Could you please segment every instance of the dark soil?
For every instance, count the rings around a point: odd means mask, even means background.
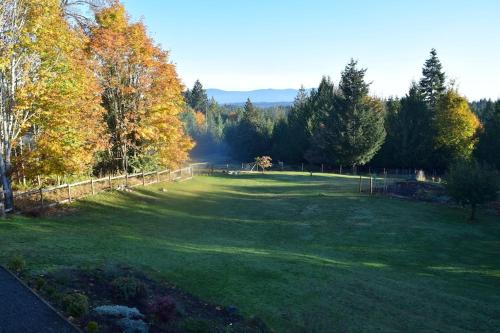
[[[90,321],[98,322],[99,332],[123,333],[123,329],[116,322],[115,318],[99,315],[93,309],[98,306],[105,305],[121,305],[137,308],[144,316],[150,333],[165,332],[179,333],[184,332],[246,332],[250,333],[269,332],[267,326],[258,318],[244,318],[235,307],[229,306],[225,307],[209,303],[181,290],[174,285],[166,282],[162,282],[147,276],[143,273],[129,268],[115,266],[89,270],[65,269],[42,276],[33,276],[28,279],[28,284],[84,331]],[[89,302],[89,313],[78,318],[73,318],[66,312],[63,303],[63,296],[77,292],[86,295]],[[125,300],[117,293],[112,281],[120,277],[133,278],[145,287],[145,292],[133,299]],[[159,320],[155,313],[152,305],[157,298],[168,296],[175,302],[175,310],[173,316],[166,322]]]
[[[425,182],[421,182],[414,180],[409,180],[405,181],[401,181],[391,185],[387,189],[387,193],[390,195],[421,201],[434,202],[446,203],[450,202],[450,198],[447,196],[445,188],[440,184],[429,183]]]

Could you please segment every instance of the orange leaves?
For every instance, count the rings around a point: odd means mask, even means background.
[[[21,125],[20,132],[31,148],[22,152],[14,162],[23,163],[23,171],[27,176],[46,175],[81,174],[89,172],[93,164],[96,151],[102,149],[104,141],[100,88],[94,76],[93,64],[85,51],[88,40],[81,32],[71,28],[64,18],[58,0],[33,0],[25,2],[28,7],[26,34],[31,38],[21,39],[16,47],[21,48],[24,56],[29,60],[26,64],[29,69],[22,80],[24,84],[18,87],[16,94],[16,111],[18,119],[24,115],[29,115],[28,120]]]
[[[182,88],[174,66],[168,62],[168,53],[155,46],[147,34],[146,29],[142,23],[130,23],[122,4],[114,3],[113,5],[96,13],[96,20],[98,24],[91,32],[90,50],[98,65],[98,75],[104,95],[103,101],[108,122],[108,130],[111,137],[111,146],[120,148],[112,150],[123,155],[123,147],[135,150],[124,152],[131,155],[152,154],[165,165],[176,165],[183,162],[187,157],[187,152],[193,145],[183,131],[181,122],[177,117],[183,107]],[[124,156],[114,156],[115,159],[121,159],[125,168]]]

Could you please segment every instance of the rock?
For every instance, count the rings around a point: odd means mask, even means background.
[[[102,306],[99,306],[94,309],[98,314],[105,316],[119,317],[133,319],[137,319],[144,318],[144,315],[136,308],[131,308],[126,306],[118,305],[106,305]]]

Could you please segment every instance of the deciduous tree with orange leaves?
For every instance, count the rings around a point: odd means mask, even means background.
[[[96,12],[96,26],[91,29],[90,51],[98,66],[97,74],[101,85],[103,106],[106,110],[105,116],[110,137],[110,147],[107,157],[107,167],[126,171],[130,169],[130,159],[155,161],[163,166],[174,167],[187,159],[189,150],[193,145],[191,139],[185,134],[178,116],[183,107],[182,88],[176,72],[175,66],[168,61],[168,53],[156,46],[148,36],[144,24],[130,22],[123,5],[116,1],[110,6]]]
[[[84,53],[85,37],[82,33],[72,28],[65,19],[59,0],[3,0],[0,4],[0,83],[0,175],[7,209],[13,207],[11,184],[12,176],[12,154],[22,141],[28,143],[31,148],[19,156],[24,170],[45,174],[79,173],[90,168],[92,164],[92,155],[98,147],[98,143],[101,136],[101,110],[97,83],[89,67]]]

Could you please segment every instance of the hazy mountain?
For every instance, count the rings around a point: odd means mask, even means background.
[[[220,104],[235,104],[237,105],[244,104],[248,97],[255,105],[260,106],[292,105],[298,91],[297,89],[263,89],[248,91],[228,91],[217,89],[206,89],[209,98],[213,98]]]

